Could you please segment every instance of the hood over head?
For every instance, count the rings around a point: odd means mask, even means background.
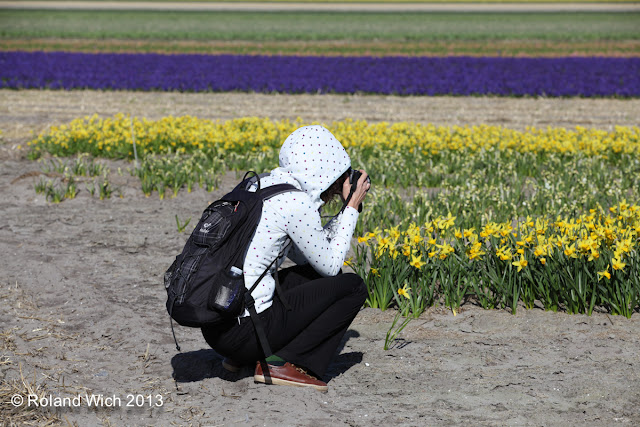
[[[281,148],[279,156],[279,166],[270,173],[275,178],[286,182],[297,181],[292,183],[308,194],[311,198],[317,209],[323,205],[320,195],[332,185],[351,165],[350,158],[342,145],[327,128],[317,125],[300,127],[289,135]]]

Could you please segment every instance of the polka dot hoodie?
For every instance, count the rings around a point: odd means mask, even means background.
[[[350,158],[341,144],[327,129],[321,126],[307,126],[295,130],[285,141],[279,154],[279,167],[260,179],[262,188],[281,183],[289,183],[303,191],[283,193],[266,200],[263,206],[262,215],[246,254],[244,265],[245,286],[250,289],[260,275],[287,245],[292,242],[285,254],[297,264],[310,264],[322,276],[335,276],[343,265],[358,218],[358,211],[350,207],[323,227],[321,221],[320,211],[323,203],[319,196],[350,167]],[[271,306],[275,290],[275,282],[272,275],[267,274],[252,294],[256,302],[256,311],[260,313]],[[284,259],[279,259],[270,273],[275,272]],[[246,309],[243,316],[250,315]]]

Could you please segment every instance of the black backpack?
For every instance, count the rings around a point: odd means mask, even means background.
[[[208,206],[205,210],[181,252],[164,275],[164,283],[168,296],[166,307],[171,318],[182,326],[199,327],[215,325],[236,317],[242,314],[245,308],[249,310],[266,356],[272,355],[270,349],[255,309],[251,293],[280,256],[273,260],[248,292],[245,287],[243,272],[244,256],[261,216],[263,201],[278,194],[291,191],[301,191],[289,184],[280,184],[260,189],[260,177],[254,172],[248,172],[242,182],[232,191]],[[247,191],[256,182],[258,188],[256,192]],[[279,293],[279,285],[276,274],[276,287]],[[172,331],[175,341],[175,333],[171,322]],[[180,348],[176,339],[176,346],[179,352]],[[247,178],[251,174],[256,176]]]

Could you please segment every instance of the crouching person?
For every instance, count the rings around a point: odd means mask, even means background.
[[[241,365],[256,364],[254,380],[260,383],[310,387],[327,392],[327,384],[321,380],[345,333],[366,299],[367,293],[363,280],[357,274],[341,272],[359,214],[358,208],[366,197],[370,182],[365,171],[352,171],[350,159],[340,142],[326,129],[320,126],[307,126],[296,130],[285,141],[279,154],[279,167],[260,179],[261,188],[283,183],[291,184],[299,190],[282,193],[265,200],[259,222],[246,252],[243,269],[245,288],[250,289],[269,265],[273,265],[251,294],[255,302],[255,309],[273,354],[266,359],[255,327],[247,309],[241,316],[214,327],[202,327],[202,333],[208,344],[225,358],[223,365],[230,370],[237,370]],[[323,227],[321,221],[321,206],[338,195],[345,202],[340,213]],[[298,265],[277,271],[286,255]],[[358,185],[352,185],[349,178],[356,175]],[[278,274],[279,292],[273,275]]]

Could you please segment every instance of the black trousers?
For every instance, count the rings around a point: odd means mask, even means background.
[[[363,280],[356,274],[348,273],[326,278],[321,276],[308,266],[295,266],[279,271],[279,279],[283,294],[281,298],[276,294],[271,307],[259,314],[271,348],[275,354],[289,362],[307,369],[319,377],[323,376],[342,338],[363,304],[367,296],[367,290]],[[235,319],[223,325],[202,328],[203,335],[208,344],[221,355],[245,364],[252,364],[264,357],[253,323],[249,316],[239,321]],[[286,299],[291,308],[287,311],[280,298]]]

